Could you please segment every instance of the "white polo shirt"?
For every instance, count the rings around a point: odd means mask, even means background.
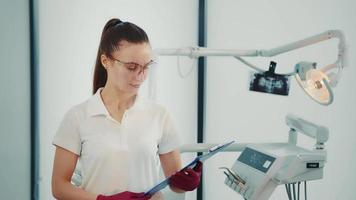
[[[135,102],[132,107],[125,111],[121,124],[110,116],[102,100],[100,93],[103,88],[100,88],[92,97],[85,102],[75,106],[66,113],[54,138],[53,144],[68,150],[80,156],[79,159],[83,179],[81,187],[85,190],[94,193],[108,195],[124,191],[141,192],[145,192],[159,182],[159,154],[167,153],[179,147],[179,139],[170,117],[166,109],[137,95]]]

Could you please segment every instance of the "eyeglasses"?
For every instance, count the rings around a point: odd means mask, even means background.
[[[143,65],[137,64],[139,63],[131,62],[124,62],[118,59],[112,57],[112,59],[120,63],[121,64],[127,69],[131,72],[133,72],[139,74],[142,72],[144,73],[148,70],[150,66],[154,65],[156,62],[153,60],[149,61],[147,64]]]

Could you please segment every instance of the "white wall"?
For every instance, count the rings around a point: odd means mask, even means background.
[[[131,21],[144,29],[150,38],[153,48],[174,47],[197,45],[197,23],[198,19],[197,12],[197,2],[188,0],[180,1],[166,1],[162,0],[146,1],[119,1],[115,0],[107,1],[88,1],[84,0],[72,1],[68,0],[60,1],[39,0],[39,37],[40,99],[40,172],[41,179],[40,186],[40,200],[52,199],[50,184],[53,163],[54,147],[50,144],[64,114],[70,107],[83,101],[90,97],[91,93],[93,69],[101,32],[104,25],[110,18],[117,17],[124,21]],[[167,107],[171,112],[184,143],[192,143],[196,141],[196,95],[196,68],[191,75],[185,79],[178,78],[176,64],[176,58],[162,57],[157,70],[157,101]],[[190,66],[193,61],[182,59],[181,63]],[[189,193],[186,199],[194,199],[195,193]],[[182,66],[183,70],[187,71],[190,67]],[[186,159],[192,155],[186,155]]]
[[[5,199],[22,200],[30,198],[31,175],[30,168],[31,164],[30,149],[30,62],[29,13],[29,5],[27,0],[6,0],[0,2],[0,70],[0,128],[0,199]]]
[[[345,69],[338,87],[334,89],[335,99],[333,104],[327,107],[319,105],[306,96],[293,77],[289,97],[276,96],[248,91],[250,69],[232,58],[208,58],[206,106],[206,142],[221,142],[231,139],[235,139],[239,142],[286,142],[288,128],[283,121],[287,113],[292,113],[311,121],[328,127],[330,131],[330,139],[326,145],[328,152],[328,162],[325,168],[324,179],[309,183],[309,199],[355,199],[354,188],[354,181],[356,177],[356,158],[354,154],[356,150],[356,138],[355,133],[356,123],[356,98],[354,78],[356,61],[355,50],[356,36],[356,2],[351,0],[334,1],[330,0],[298,1],[272,0],[267,1],[251,0],[247,1],[237,0],[222,0],[218,1],[208,1],[207,36],[207,46],[211,48],[262,49],[268,49],[291,42],[332,29],[340,29],[344,31],[349,49],[349,67]],[[277,73],[291,72],[298,61],[305,60],[315,61],[322,66],[332,62],[336,59],[337,39],[269,59],[259,58],[246,59],[267,69],[270,59],[277,62]],[[223,184],[225,176],[217,168],[221,166],[231,167],[238,155],[233,153],[227,153],[223,156],[212,158],[206,165],[206,171],[204,200],[229,199],[243,199]],[[287,199],[284,187],[279,187],[270,199]],[[312,148],[312,142],[302,136],[300,144]]]

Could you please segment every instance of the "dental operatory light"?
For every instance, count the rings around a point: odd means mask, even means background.
[[[333,93],[330,86],[331,78],[327,75],[321,70],[317,70],[316,67],[316,63],[303,62],[296,64],[296,74],[295,76],[298,83],[311,98],[319,103],[324,105],[328,105],[332,103],[333,99]],[[307,70],[304,69],[306,66]]]
[[[340,30],[330,30],[323,33],[316,35],[291,43],[268,50],[241,50],[213,49],[198,47],[193,47],[174,49],[159,49],[155,50],[155,53],[160,56],[166,55],[177,56],[188,56],[191,58],[197,58],[203,56],[232,56],[261,74],[268,76],[268,72],[250,63],[241,57],[255,57],[259,56],[264,57],[271,57],[297,49],[317,43],[334,38],[339,39],[338,50],[338,56],[336,61],[322,68],[317,68],[317,64],[314,62],[309,62],[303,61],[296,64],[293,72],[280,75],[283,77],[295,76],[298,83],[306,93],[309,96],[314,100],[322,105],[330,105],[333,101],[334,97],[332,88],[336,86],[341,76],[341,73],[345,65],[345,40],[343,32]],[[288,95],[289,83],[285,89],[284,95]],[[274,92],[268,92],[273,90],[267,88],[264,92],[275,94],[279,94]],[[275,80],[269,80],[272,86]],[[283,82],[288,84],[288,81]]]

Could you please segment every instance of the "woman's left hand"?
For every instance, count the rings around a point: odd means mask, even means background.
[[[171,176],[169,180],[169,185],[176,188],[186,191],[191,191],[195,189],[199,186],[202,169],[202,162],[199,161],[193,169],[192,168],[188,168],[178,172]]]

